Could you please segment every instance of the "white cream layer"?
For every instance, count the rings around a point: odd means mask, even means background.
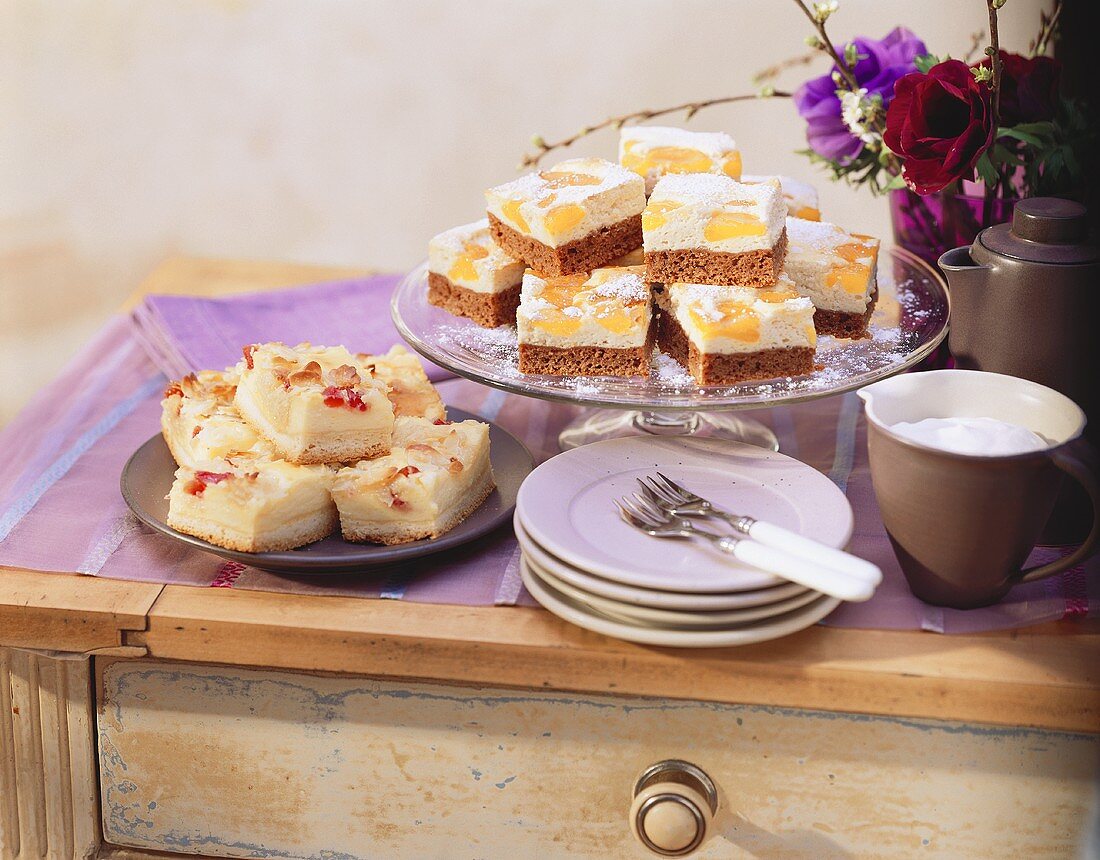
[[[815,187],[808,183],[790,177],[777,175],[743,175],[741,181],[747,184],[758,184],[771,181],[779,181],[787,212],[789,216],[811,220],[820,220],[819,196]]]
[[[770,183],[747,185],[727,177],[709,174],[666,175],[657,184],[643,215],[644,251],[699,249],[727,253],[739,253],[774,248],[783,231],[786,207],[779,189]],[[722,219],[746,219],[743,234],[725,237],[721,225]]]
[[[546,170],[528,174],[510,182],[488,189],[485,194],[488,211],[508,226],[550,247],[556,248],[600,230],[639,215],[645,206],[645,185],[640,176],[614,163],[600,158],[581,158],[564,161]],[[597,180],[591,184],[572,184],[571,174]]]
[[[798,293],[809,298],[819,308],[848,313],[864,313],[877,284],[877,257],[879,242],[874,238],[850,233],[831,223],[787,218],[788,249],[784,271],[793,280]],[[855,258],[850,260],[838,253],[838,249],[856,246],[856,253],[848,253]]]
[[[517,317],[517,332],[519,343],[560,348],[587,346],[628,349],[645,345],[652,315],[650,287],[644,282],[644,266],[629,267],[596,269],[592,273],[558,278],[543,278],[528,270],[524,277]]]
[[[445,277],[454,284],[482,294],[494,294],[516,286],[521,282],[525,264],[514,259],[497,246],[491,237],[487,218],[472,223],[453,228],[437,235],[430,240],[428,257],[429,271]]]
[[[756,290],[751,288],[677,283],[667,285],[662,301],[662,311],[672,313],[688,335],[689,340],[702,352],[713,354],[740,354],[780,348],[816,347],[816,335],[813,323],[814,306],[808,299],[795,295],[783,281],[775,291]],[[766,301],[762,294],[779,300]]]
[[[657,182],[662,176],[675,173],[713,173],[737,179],[741,176],[741,157],[733,137],[723,132],[695,132],[673,127],[651,126],[626,126],[621,129],[619,145],[619,162],[625,167],[636,172],[646,180],[646,192],[651,194]]]

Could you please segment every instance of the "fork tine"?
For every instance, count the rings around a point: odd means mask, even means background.
[[[681,502],[686,503],[699,500],[700,497],[673,481],[662,473],[658,472],[656,473],[662,484],[669,493],[675,494]]]
[[[632,519],[638,521],[638,527],[653,528],[662,524],[662,520],[656,518],[640,504],[625,497],[623,497],[618,503],[621,509],[623,509],[630,515]]]
[[[675,506],[679,500],[673,496],[656,481],[648,476],[636,480],[643,486],[643,494],[660,506],[667,505]]]
[[[636,493],[632,495],[637,507],[652,518],[662,523],[668,522],[670,518],[668,513],[653,502]]]

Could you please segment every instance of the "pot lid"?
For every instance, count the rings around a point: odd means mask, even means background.
[[[1100,247],[1087,243],[1088,235],[1087,209],[1081,204],[1074,201],[1050,197],[1037,197],[1020,200],[1014,208],[1012,222],[993,226],[982,231],[976,241],[991,252],[1031,262],[1046,264],[1085,264],[1100,261]]]

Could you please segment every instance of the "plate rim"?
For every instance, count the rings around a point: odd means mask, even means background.
[[[863,378],[838,384],[825,390],[774,394],[749,401],[731,403],[701,394],[698,386],[690,390],[690,402],[666,402],[654,403],[652,399],[622,396],[616,399],[607,399],[580,391],[570,392],[541,388],[534,382],[531,388],[524,388],[507,380],[487,377],[460,362],[432,349],[421,337],[413,333],[400,312],[400,300],[415,281],[421,287],[426,281],[428,263],[426,259],[404,275],[393,291],[390,302],[390,313],[398,333],[413,350],[431,362],[456,374],[484,385],[514,394],[573,405],[618,409],[652,408],[670,412],[733,411],[797,404],[853,391],[910,369],[929,357],[947,337],[952,313],[952,303],[950,290],[943,276],[925,261],[906,249],[887,245],[880,250],[879,261],[893,257],[916,269],[935,285],[938,298],[942,300],[943,322],[936,334],[906,356],[904,360],[886,367]]]
[[[661,606],[640,602],[632,602],[592,590],[592,594],[633,606],[687,610],[698,607],[699,600],[704,602],[713,601],[721,606],[712,606],[710,612],[766,605],[805,593],[810,590],[795,583],[787,582],[753,591],[721,593],[697,593],[650,589],[609,580],[562,561],[528,535],[517,514],[513,516],[513,526],[520,548],[525,554],[532,555],[535,564],[549,570],[555,577],[570,582],[559,571],[563,569],[606,584],[610,590],[625,589],[647,592],[670,605]],[[763,595],[771,591],[783,591],[783,595],[746,603],[740,602],[751,594]],[[585,590],[584,586],[569,582],[576,588]],[[548,564],[542,559],[548,559],[553,564]],[[531,553],[529,547],[534,547],[535,552]],[[731,599],[736,602],[730,606]]]
[[[549,587],[532,575],[523,558],[520,559],[520,575],[525,587],[534,599],[547,611],[566,622],[601,635],[649,646],[680,648],[701,648],[734,647],[761,643],[791,635],[816,624],[836,609],[843,602],[826,594],[789,614],[798,614],[797,619],[792,618],[785,624],[778,622],[780,631],[767,631],[763,626],[755,629],[682,631],[637,627],[596,615],[592,615],[574,607],[545,590]],[[538,597],[540,590],[547,603]],[[567,615],[574,615],[582,620],[575,620]],[[769,619],[764,619],[759,625],[767,624]],[[558,604],[556,609],[546,603]]]
[[[630,436],[594,442],[564,452],[540,464],[525,479],[516,500],[516,515],[530,538],[541,547],[568,564],[606,579],[655,590],[672,590],[683,592],[683,588],[663,589],[658,585],[642,585],[619,568],[583,558],[567,546],[561,546],[552,538],[548,539],[544,528],[534,525],[524,509],[523,499],[530,490],[531,478],[544,468],[554,468],[549,464],[557,462],[559,467],[564,458],[574,458],[603,447],[627,444],[659,444],[675,437]],[[837,548],[846,547],[854,532],[854,511],[845,493],[822,473],[805,463],[781,452],[773,452],[745,443],[722,439],[690,437],[693,445],[708,447],[733,447],[773,458],[780,458],[796,464],[823,481],[822,486],[839,495],[838,502],[843,501],[846,520],[843,539]],[[761,575],[771,578],[764,583],[748,586],[740,590],[749,591],[775,586],[785,582],[781,577],[761,571]],[[727,593],[733,590],[727,587],[703,593]]]
[[[151,516],[135,499],[129,478],[135,459],[148,447],[159,443],[167,448],[162,433],[155,434],[136,448],[126,460],[119,477],[120,491],[129,510],[145,525],[166,537],[226,560],[238,562],[269,573],[298,576],[335,576],[387,568],[465,544],[491,533],[509,522],[513,518],[520,487],[535,468],[534,456],[521,439],[498,424],[468,410],[447,406],[448,416],[455,416],[459,420],[477,420],[490,425],[490,433],[495,432],[509,438],[524,459],[524,474],[517,483],[513,499],[496,517],[469,533],[452,530],[435,539],[429,539],[391,546],[345,542],[349,546],[362,548],[362,552],[349,555],[346,559],[309,562],[309,558],[291,550],[268,553],[251,553],[219,547],[202,539],[173,529],[165,522]],[[385,558],[372,562],[370,558],[384,552]],[[265,559],[279,566],[264,566]],[[490,462],[493,466],[493,451],[490,447]],[[493,492],[500,492],[499,484]]]
[[[677,610],[618,602],[602,596],[587,593],[582,589],[558,577],[541,566],[530,556],[524,555],[525,560],[535,576],[539,577],[546,584],[575,601],[587,604],[596,611],[607,615],[624,610],[628,617],[632,610],[638,610],[641,614],[650,613],[686,616],[697,619],[704,619],[709,615],[727,616],[722,619],[714,618],[710,625],[701,625],[681,629],[714,629],[723,625],[753,622],[786,614],[814,602],[822,593],[807,590],[774,603],[723,610]],[[652,623],[656,626],[663,624],[674,626],[675,622],[668,617],[662,622],[659,618],[624,620],[623,623],[645,625]],[[766,611],[787,603],[794,604],[771,612]],[[600,603],[615,604],[611,610],[601,607]],[[739,619],[731,616],[745,616]]]

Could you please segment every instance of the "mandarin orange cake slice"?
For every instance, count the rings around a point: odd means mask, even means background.
[[[271,457],[275,456],[274,446],[242,418],[233,403],[239,376],[234,367],[223,372],[208,370],[190,374],[182,379],[168,383],[162,402],[161,428],[163,436],[177,464],[183,466],[194,466],[207,461],[243,453]]]
[[[487,218],[448,230],[430,239],[428,261],[428,303],[444,308],[454,315],[467,317],[488,328],[514,322],[525,264],[504,252],[492,239]]]
[[[776,289],[766,290],[732,286],[677,283],[668,284],[658,296],[660,314],[658,342],[662,351],[686,367],[699,385],[727,385],[749,380],[805,375],[812,372],[816,343],[812,303],[795,292],[790,281],[782,276]]]
[[[395,417],[408,416],[426,418],[433,421],[446,419],[445,407],[438,393],[428,378],[420,361],[402,345],[394,345],[387,353],[376,355],[358,353],[355,357],[362,367],[388,387],[387,396],[392,406]]]
[[[553,278],[543,278],[529,271],[524,275],[523,290],[517,317],[520,373],[565,376],[648,376],[655,333],[651,305],[651,291],[644,278],[644,266],[601,268],[592,272]]]
[[[495,487],[489,457],[489,426],[473,420],[454,423],[434,423],[424,419],[403,417],[396,420],[391,451],[387,455],[345,467],[337,473],[331,494],[338,508],[343,536],[348,541],[396,544],[440,536],[453,528],[481,505]]]
[[[816,308],[814,320],[818,333],[850,338],[865,338],[869,336],[868,327],[877,299],[877,261],[880,240],[868,236],[850,233],[831,223],[787,218],[787,228],[790,244],[786,264],[786,272],[792,279],[798,292],[812,301]]]
[[[234,403],[244,419],[273,443],[280,454],[292,463],[305,464],[352,461],[385,453],[389,448],[394,418],[394,410],[387,396],[387,387],[343,347],[320,347],[305,343],[292,347],[279,343],[246,346]]]
[[[334,471],[326,466],[296,466],[285,461],[247,458],[230,458],[202,464],[204,468],[180,466],[169,494],[168,525],[177,530],[203,539],[218,546],[244,552],[267,552],[287,550],[324,538],[333,532],[338,524],[337,511],[330,494]]]
[[[579,158],[562,162],[550,169],[528,174],[510,182],[488,189],[485,193],[490,228],[493,238],[505,253],[522,260],[537,272],[550,276],[587,272],[606,264],[642,245],[641,214],[645,206],[645,184],[641,177],[617,164],[598,158]]]
[[[682,282],[753,287],[773,287],[782,269],[787,243],[785,224],[786,207],[779,189],[774,183],[747,185],[722,175],[700,174],[667,175],[658,182],[643,215],[644,254],[648,281],[652,283]]]
[[[740,179],[742,164],[741,155],[732,136],[722,132],[697,132],[671,127],[647,126],[628,126],[621,129],[619,147],[619,161],[622,166],[639,174],[646,182],[646,193],[650,194],[661,177],[667,174],[690,173],[714,173]]]
[[[819,197],[816,188],[811,184],[785,176],[743,175],[740,180],[746,184],[758,184],[766,182],[778,182],[789,216],[814,221],[820,221]]]

